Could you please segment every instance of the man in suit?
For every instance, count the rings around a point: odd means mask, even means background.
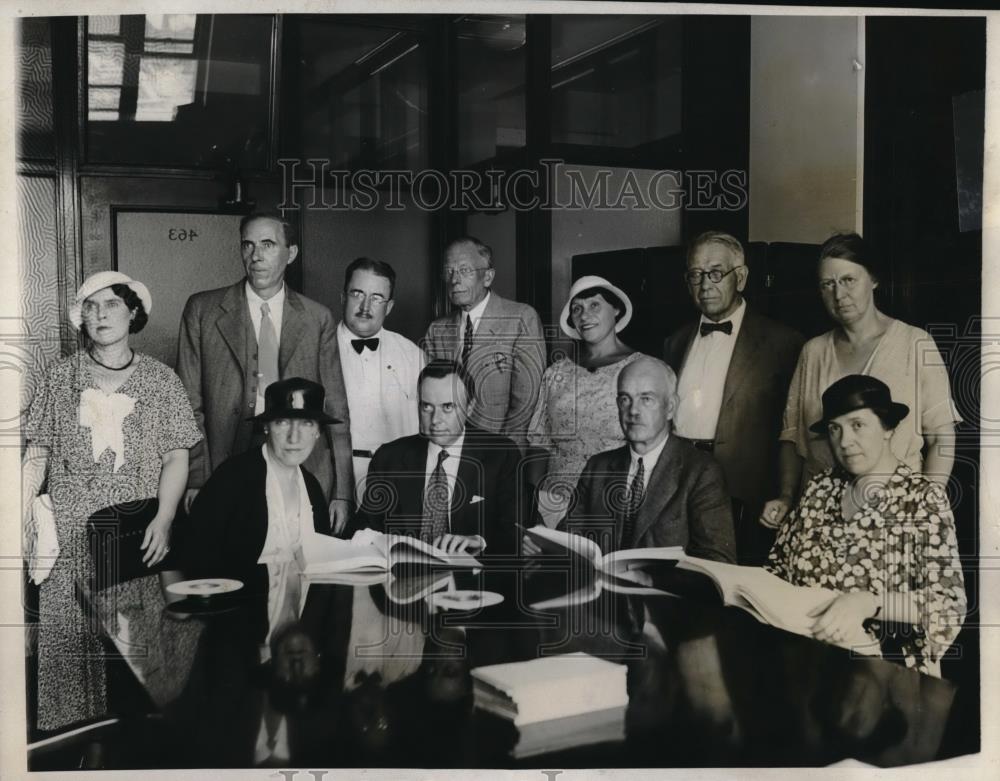
[[[344,319],[337,327],[337,338],[352,425],[353,470],[358,500],[363,496],[363,484],[373,454],[382,444],[419,431],[417,400],[417,378],[425,362],[424,354],[411,340],[382,326],[394,306],[395,272],[390,264],[364,257],[351,262],[346,271],[342,299]]]
[[[191,452],[186,503],[187,508],[213,471],[226,459],[262,442],[250,419],[264,410],[264,391],[269,384],[283,378],[299,377],[320,383],[325,389],[325,411],[340,422],[329,425],[305,466],[318,480],[330,504],[330,517],[335,531],[345,526],[353,494],[349,416],[333,317],[327,308],[295,292],[284,283],[286,269],[299,253],[294,227],[279,214],[260,213],[247,216],[240,222],[241,254],[247,277],[227,287],[198,293],[188,299],[182,318],[178,346],[177,371],[186,389],[204,439]]]
[[[364,500],[355,519],[357,527],[419,537],[451,552],[466,551],[475,555],[485,548],[487,555],[513,555],[516,551],[517,490],[515,477],[520,452],[509,438],[467,425],[469,401],[475,394],[474,382],[461,365],[447,361],[430,361],[422,371],[418,380],[420,433],[385,444],[375,454],[368,473]]]
[[[545,344],[540,320],[534,309],[526,305],[504,299],[490,290],[495,274],[491,249],[476,238],[464,237],[452,242],[446,250],[442,274],[455,312],[432,322],[425,336],[423,346],[430,360],[442,359],[460,362],[473,379],[477,392],[470,415],[471,422],[482,430],[503,434],[514,440],[523,452],[527,445],[526,432],[535,404],[545,366]]]
[[[676,378],[671,368],[661,361],[644,355],[621,371],[618,380],[619,421],[628,445],[591,456],[578,480],[575,504],[558,528],[593,538],[604,552],[641,547],[682,546],[690,556],[729,562],[737,560],[731,506],[721,470],[711,457],[671,432],[671,420],[677,407]],[[539,547],[525,537],[523,544],[526,555],[540,554]]]
[[[665,344],[665,359],[679,375],[678,394],[680,399],[675,420],[675,433],[713,455],[721,466],[734,502],[739,560],[745,564],[762,564],[774,537],[756,523],[763,504],[777,490],[778,440],[789,383],[804,340],[798,332],[753,312],[741,295],[749,275],[742,246],[736,238],[722,232],[708,232],[697,237],[688,248],[686,278],[689,292],[701,314],[699,321],[691,322],[668,337]]]

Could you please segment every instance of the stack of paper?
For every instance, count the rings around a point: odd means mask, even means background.
[[[519,738],[512,755],[517,758],[578,746],[624,739],[625,710],[627,706],[626,667],[582,653],[574,653],[522,662],[493,665],[472,669],[475,706],[511,721],[518,728]]]

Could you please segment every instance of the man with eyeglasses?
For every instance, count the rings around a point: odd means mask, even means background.
[[[383,327],[384,321],[394,307],[395,271],[388,263],[360,256],[347,267],[342,297],[343,319],[337,328],[337,337],[352,424],[353,466],[358,503],[364,492],[364,480],[375,451],[383,444],[419,432],[417,393],[417,378],[426,361],[422,350],[406,337]]]
[[[228,287],[196,293],[186,303],[180,328],[176,371],[185,386],[204,440],[191,451],[185,507],[190,508],[194,498],[216,468],[227,459],[263,443],[263,435],[254,429],[253,418],[263,412],[266,386],[284,378],[299,377],[319,383],[325,388],[325,412],[339,422],[324,426],[324,434],[303,466],[317,478],[330,505],[330,516],[334,532],[345,527],[354,498],[349,415],[333,316],[328,308],[292,290],[285,282],[286,269],[300,254],[295,226],[277,212],[258,212],[242,218],[240,225],[240,251],[246,276]]]
[[[533,307],[503,298],[490,290],[495,274],[491,249],[476,238],[462,237],[450,243],[446,249],[442,274],[454,312],[432,322],[425,336],[423,345],[429,359],[457,361],[471,375],[477,390],[469,421],[482,430],[507,435],[524,452],[527,443],[526,432],[535,404],[545,366],[546,350],[540,319]]]
[[[800,334],[751,310],[742,296],[749,274],[741,242],[726,233],[711,231],[698,236],[689,246],[684,280],[701,317],[670,335],[665,343],[665,359],[678,373],[679,404],[675,418],[676,434],[693,442],[695,446],[712,453],[722,467],[733,501],[739,563],[760,564],[765,560],[771,540],[756,521],[764,502],[777,490],[778,439],[789,382],[804,340]]]

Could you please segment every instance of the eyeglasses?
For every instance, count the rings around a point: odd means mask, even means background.
[[[389,299],[382,295],[377,293],[366,295],[362,290],[352,289],[347,292],[346,296],[356,303],[362,303],[367,299],[372,306],[382,306],[386,305]]]
[[[446,282],[450,281],[456,275],[465,280],[471,279],[475,274],[489,270],[489,267],[479,268],[473,268],[470,266],[462,266],[460,267],[445,267],[442,271],[442,279]]]
[[[713,269],[708,271],[704,271],[697,269],[692,269],[685,272],[684,277],[691,286],[699,286],[702,282],[703,277],[707,277],[712,283],[717,284],[724,278],[738,269],[745,266],[741,264],[725,272],[718,269]]]
[[[832,293],[838,285],[847,291],[851,291],[855,287],[860,278],[850,275],[846,275],[836,279],[824,279],[819,282],[819,286],[822,292],[827,293]]]

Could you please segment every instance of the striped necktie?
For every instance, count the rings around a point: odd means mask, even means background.
[[[449,453],[443,449],[439,452],[437,464],[431,475],[425,490],[423,506],[423,522],[421,532],[421,536],[426,542],[430,543],[449,532],[449,524],[450,506],[447,477],[443,464]]]
[[[644,497],[644,466],[643,459],[639,457],[636,471],[628,490],[626,501],[626,507],[620,549],[634,548],[635,542],[634,538],[636,518]]]
[[[474,331],[473,330],[473,324],[471,319],[471,315],[467,315],[461,358],[461,362],[463,366],[467,366],[471,355]]]

